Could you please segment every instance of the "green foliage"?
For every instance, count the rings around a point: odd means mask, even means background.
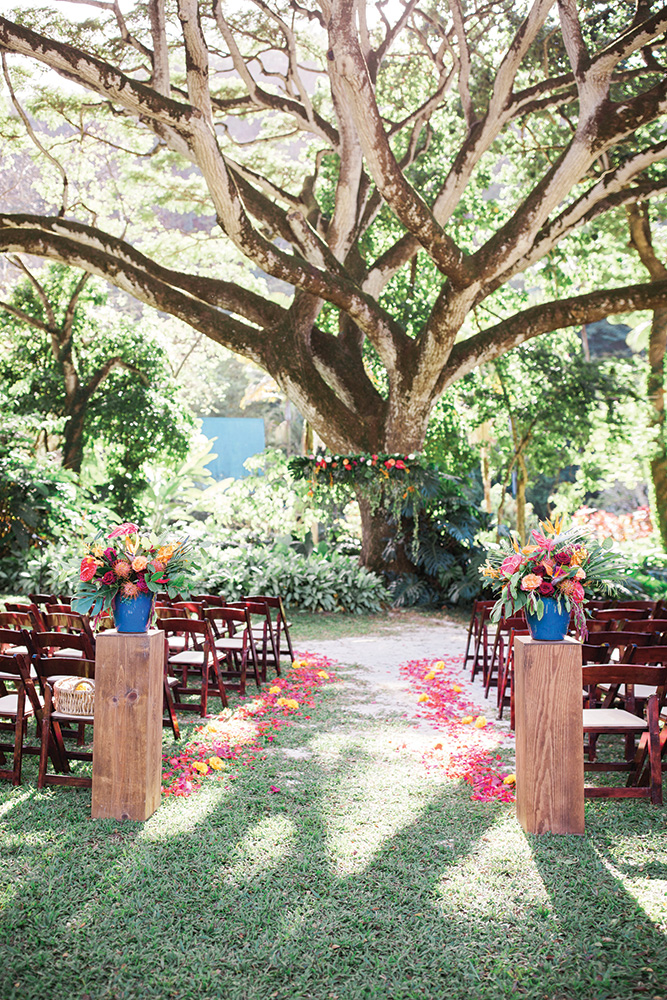
[[[182,458],[188,449],[192,418],[176,400],[176,388],[164,349],[140,322],[107,306],[108,295],[101,282],[90,279],[79,296],[73,316],[71,342],[54,347],[49,332],[0,309],[4,346],[0,359],[0,377],[7,387],[4,404],[10,413],[49,419],[60,434],[66,432],[76,406],[83,409],[82,443],[89,455],[95,450],[104,452],[104,471],[98,484],[99,497],[117,508],[121,516],[130,516],[136,496],[143,487],[142,466],[161,457]],[[38,277],[52,309],[56,327],[61,327],[80,275],[60,265],[47,265]],[[42,327],[50,324],[49,312],[33,284],[27,279],[15,286],[9,303]]]
[[[377,575],[360,566],[355,558],[333,553],[325,557],[313,554],[309,557],[292,551],[283,546],[271,550],[251,549],[231,549],[213,545],[208,549],[207,558],[208,566],[204,567],[201,582],[202,588],[223,595],[229,600],[236,600],[249,593],[279,593],[288,606],[310,611],[342,611],[357,613],[378,611],[389,598],[383,583]]]

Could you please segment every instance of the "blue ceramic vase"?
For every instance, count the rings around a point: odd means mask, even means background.
[[[543,596],[544,612],[543,617],[540,619],[526,608],[525,617],[532,638],[537,641],[562,641],[566,636],[570,620],[570,611],[561,604],[562,610],[558,609],[557,601],[553,598]]]
[[[146,632],[152,611],[153,601],[153,593],[139,593],[135,599],[126,599],[116,595],[112,603],[115,626],[118,632],[131,633],[139,633]]]

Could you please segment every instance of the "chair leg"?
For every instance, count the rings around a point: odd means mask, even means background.
[[[175,710],[173,699],[166,674],[163,678],[163,715],[165,711],[169,717],[163,722],[170,725],[175,739],[180,740],[180,732],[179,725]]]
[[[651,695],[648,700],[647,707],[647,718],[649,731],[648,736],[648,747],[650,775],[651,802],[656,805],[662,805],[663,798],[662,789],[662,775],[658,700],[656,695]]]
[[[18,691],[17,704],[17,714],[15,726],[12,780],[13,785],[19,785],[21,782],[21,773],[23,740],[25,727],[24,723],[25,699],[25,689],[21,686]]]

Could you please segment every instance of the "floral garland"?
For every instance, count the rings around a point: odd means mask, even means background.
[[[443,478],[453,478],[442,474],[431,464],[426,464],[418,453],[364,453],[343,455],[318,453],[305,456],[295,456],[287,463],[294,480],[306,480],[309,484],[309,493],[312,497],[320,487],[332,488],[338,485],[352,488],[368,502],[372,514],[383,508],[398,523],[408,505],[415,520],[414,544],[417,544],[419,513],[424,508],[426,499],[437,495]]]

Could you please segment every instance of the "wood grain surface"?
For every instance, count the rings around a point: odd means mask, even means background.
[[[111,630],[98,634],[96,649],[96,682],[93,757],[92,818],[146,820],[160,805],[161,787],[164,639],[159,629],[144,633],[121,633]]]
[[[514,639],[515,661],[516,806],[518,819],[524,830],[529,833],[584,834],[584,767],[582,701],[582,649],[578,641],[568,638],[561,642],[539,642],[528,637],[518,636]]]

